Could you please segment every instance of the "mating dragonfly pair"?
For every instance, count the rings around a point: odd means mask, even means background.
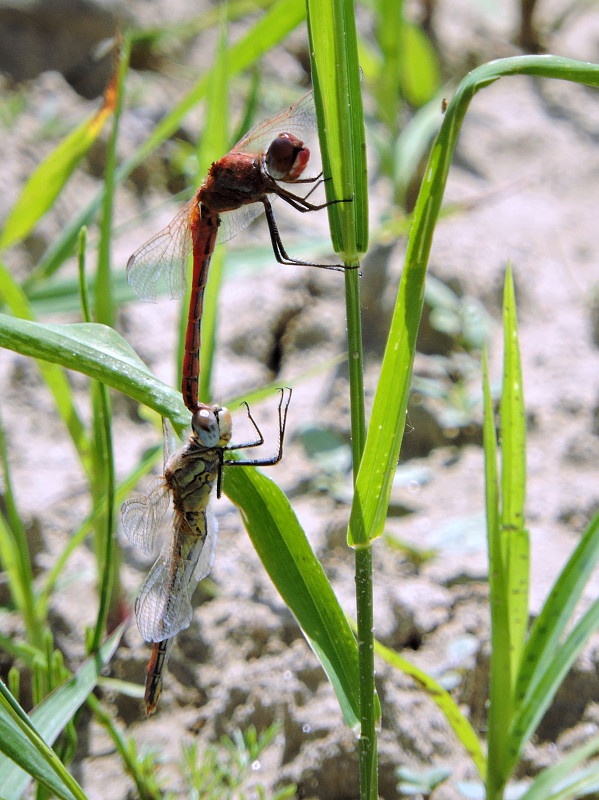
[[[313,99],[311,92],[289,109],[255,126],[229,153],[211,166],[208,176],[195,195],[164,230],[157,234],[131,256],[127,265],[128,281],[143,299],[155,300],[161,285],[165,285],[173,297],[184,293],[188,255],[193,255],[193,269],[182,373],[182,396],[191,414],[191,434],[187,443],[174,453],[171,435],[165,423],[164,476],[147,496],[126,501],[122,507],[122,524],[131,543],[147,554],[154,552],[168,508],[172,504],[172,522],[159,556],[144,583],[135,605],[137,623],[143,639],[154,644],[147,672],[145,699],[147,715],[155,712],[173,636],[189,626],[192,616],[191,597],[199,581],[207,576],[213,564],[216,541],[216,522],[207,507],[214,484],[220,497],[223,466],[268,465],[280,462],[291,390],[281,392],[278,410],[279,432],[278,452],[270,459],[242,461],[224,459],[227,451],[261,445],[264,440],[247,407],[258,438],[252,442],[231,446],[231,414],[223,407],[199,403],[198,395],[200,367],[199,356],[203,299],[210,261],[216,242],[229,239],[264,211],[275,256],[279,263],[343,270],[343,265],[325,265],[289,258],[281,240],[268,195],[277,196],[301,213],[324,209],[329,203],[314,204],[307,199],[323,180],[321,172],[310,177],[307,173],[313,168],[308,140],[315,136],[316,126]],[[285,184],[312,184],[304,197],[292,193]]]

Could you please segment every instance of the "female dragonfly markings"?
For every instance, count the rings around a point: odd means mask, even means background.
[[[183,294],[186,284],[186,266],[189,253],[193,254],[193,267],[190,302],[182,371],[182,395],[187,408],[193,413],[198,406],[199,354],[204,291],[207,280],[210,261],[216,242],[227,240],[265,211],[275,258],[279,263],[303,265],[343,271],[343,265],[325,265],[291,258],[283,247],[268,195],[275,195],[300,212],[317,211],[330,203],[313,204],[308,199],[313,189],[322,182],[322,173],[306,176],[311,154],[306,142],[312,137],[316,146],[316,122],[312,92],[288,109],[255,126],[224,157],[213,163],[205,180],[192,199],[163,230],[148,241],[129,258],[127,265],[128,280],[142,299],[155,300],[159,283],[163,282],[173,297]],[[312,184],[312,189],[303,197],[295,194],[281,184]]]
[[[123,528],[131,543],[148,555],[153,554],[162,529],[162,523],[172,500],[172,527],[162,544],[161,552],[145,580],[135,604],[137,625],[144,640],[154,643],[146,677],[145,702],[148,716],[156,710],[169,653],[173,637],[190,625],[192,617],[191,597],[198,583],[209,574],[214,560],[217,532],[216,520],[208,510],[210,496],[215,483],[220,497],[223,466],[269,465],[278,463],[282,459],[283,441],[291,390],[286,397],[282,389],[278,410],[279,424],[279,444],[277,453],[272,458],[243,461],[225,461],[224,453],[231,450],[259,446],[264,440],[248,409],[247,413],[258,434],[258,440],[239,445],[231,445],[231,416],[228,410],[217,405],[199,405],[192,416],[192,430],[188,443],[172,454],[169,432],[165,424],[165,462],[163,478],[158,479],[148,495],[125,501],[121,508]]]

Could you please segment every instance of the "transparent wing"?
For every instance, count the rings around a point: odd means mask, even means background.
[[[198,582],[208,574],[213,564],[216,541],[216,529],[212,515],[206,515],[205,525],[206,535],[203,539],[180,530],[176,531],[173,540],[167,544],[146,578],[135,606],[136,617],[139,630],[144,640],[158,642],[174,636],[190,625],[192,617],[191,596]]]
[[[258,216],[264,212],[264,206],[259,202],[255,202],[231,211],[224,212],[220,215],[221,221],[218,231],[216,243],[219,244],[229,240],[242,230],[250,225]]]
[[[161,524],[168,510],[170,498],[170,493],[163,478],[153,480],[149,494],[127,500],[121,505],[121,516],[123,528],[131,544],[147,555],[152,555],[156,547],[156,543],[162,528]]]
[[[189,584],[189,595],[192,596],[195,589],[199,582],[208,576],[212,568],[214,562],[218,535],[218,524],[214,515],[209,510],[206,514],[207,535]]]
[[[170,459],[181,447],[181,443],[169,419],[164,417],[162,419],[163,441],[163,459],[164,471],[166,474],[166,467]]]
[[[195,199],[187,203],[167,226],[138,249],[129,259],[127,265],[128,282],[142,299],[155,302],[161,286],[165,286],[172,297],[177,297],[184,293],[186,285],[186,277],[187,259],[191,249],[192,239],[190,224],[191,215],[197,205]]]

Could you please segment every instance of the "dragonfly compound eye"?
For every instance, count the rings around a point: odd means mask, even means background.
[[[220,437],[220,431],[217,417],[214,411],[208,407],[201,407],[193,413],[191,423],[193,431],[201,444],[207,447],[213,447],[218,444]]]
[[[230,441],[232,433],[232,422],[231,415],[228,409],[223,407],[217,412],[220,435],[220,441],[226,443]]]
[[[305,169],[309,159],[309,151],[298,138],[288,133],[282,133],[271,142],[265,157],[266,166],[271,177],[277,180],[295,181]]]

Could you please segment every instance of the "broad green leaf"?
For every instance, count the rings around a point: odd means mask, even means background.
[[[459,741],[465,749],[476,767],[480,776],[484,780],[487,767],[486,759],[481,742],[470,723],[462,713],[450,694],[436,681],[426,673],[394,651],[375,640],[375,652],[389,664],[414,679],[418,686],[426,692],[444,715]]]
[[[55,363],[82,373],[126,394],[168,418],[180,429],[189,423],[189,414],[184,407],[179,393],[155,378],[124,339],[112,329],[102,325],[85,323],[65,324],[41,324],[0,314],[0,346],[30,356]]]
[[[357,644],[329,582],[284,494],[274,483],[261,473],[248,467],[229,467],[225,470],[224,491],[238,508],[258,555],[282,598],[295,616],[307,639],[320,661],[336,693],[346,722],[352,729],[358,724],[359,712]]]
[[[83,123],[64,139],[59,146],[42,161],[29,178],[8,217],[0,236],[0,250],[20,241],[27,236],[39,220],[51,207],[81,159],[87,152],[99,134],[104,124],[114,109],[116,100],[116,72],[106,89],[102,106],[94,115]]]
[[[448,174],[462,122],[470,102],[477,91],[504,76],[526,74],[562,79],[594,86],[599,85],[599,65],[552,56],[523,56],[490,62],[470,72],[460,84],[447,108],[443,122],[434,144],[414,212],[403,273],[373,407],[366,445],[360,468],[351,514],[350,529],[351,541],[358,543],[379,537],[385,525],[392,481],[398,459],[403,434],[417,333],[422,310],[424,283],[430,251]]]
[[[111,659],[120,641],[126,625],[121,625],[102,646],[96,654],[89,657],[74,677],[49,695],[28,717],[8,693],[5,686],[0,681],[0,750],[4,755],[0,757],[0,788],[2,800],[18,800],[32,776],[40,783],[50,789],[59,797],[68,800],[85,800],[85,795],[50,748],[60,733],[85,701],[96,684],[102,669]]]

